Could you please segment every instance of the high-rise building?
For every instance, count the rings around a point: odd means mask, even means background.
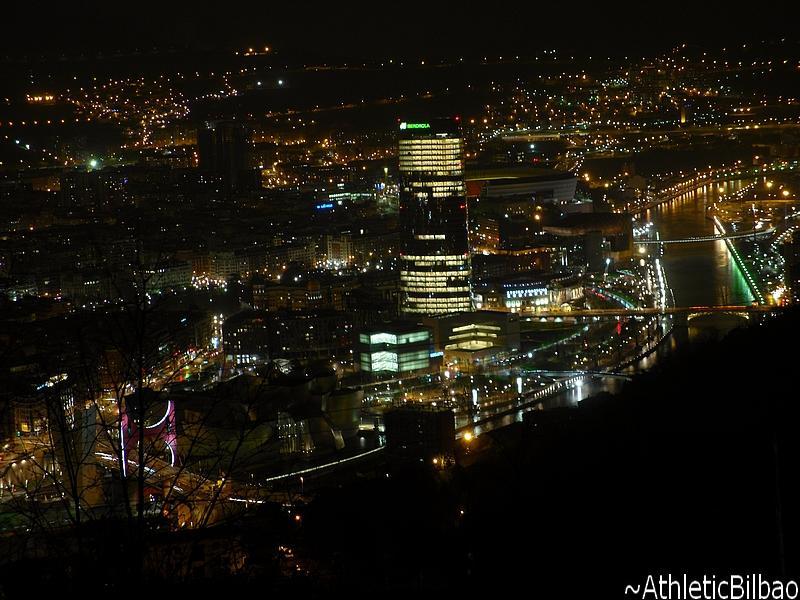
[[[785,262],[784,281],[786,289],[786,297],[782,300],[786,303],[796,304],[800,303],[800,236],[793,234],[790,240],[783,244],[781,252]]]
[[[205,123],[203,128],[198,133],[198,154],[200,171],[218,177],[223,187],[224,194],[228,195],[248,187],[252,178],[252,172],[248,164],[248,134],[244,125],[234,121],[210,121]]]
[[[401,310],[406,313],[429,314],[446,314],[471,310],[470,281],[471,271],[467,229],[467,208],[464,172],[463,143],[457,121],[442,119],[429,122],[404,122],[400,124],[399,155],[400,187],[400,221],[403,236],[400,267],[401,291]]]

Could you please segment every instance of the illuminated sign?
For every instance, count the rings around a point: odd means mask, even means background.
[[[413,129],[430,129],[431,127],[429,123],[414,123],[400,122],[400,130]]]
[[[323,203],[315,205],[316,210],[329,210],[333,208],[335,204],[331,203]]]

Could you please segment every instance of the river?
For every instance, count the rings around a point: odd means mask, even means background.
[[[662,259],[666,276],[677,306],[748,305],[754,300],[743,276],[732,258],[724,241],[680,244],[666,244]],[[723,193],[732,193],[744,185],[740,180],[710,184],[686,193],[647,212],[645,218],[653,222],[662,239],[679,239],[715,234],[713,223],[706,216],[707,208]],[[624,371],[631,375],[648,369],[678,348],[702,339],[721,337],[734,328],[747,324],[741,318],[731,315],[718,314],[694,319],[689,327],[676,327],[655,351]],[[546,408],[575,405],[585,398],[603,392],[615,393],[625,382],[619,378],[604,377],[600,378],[586,378],[577,386],[556,393],[540,402]],[[476,434],[522,420],[523,410],[529,410],[538,403],[532,402],[523,407],[490,418],[473,427]],[[468,426],[468,419],[462,419],[456,424],[460,427]]]
[[[676,306],[744,305],[751,304],[753,297],[743,276],[734,262],[724,241],[665,245],[663,261],[668,283],[673,290]],[[719,198],[719,185],[728,194],[742,187],[741,181],[731,181],[723,184],[710,184],[684,194],[647,212],[645,217],[654,223],[662,239],[675,239],[715,234],[713,223],[706,216],[706,208]]]

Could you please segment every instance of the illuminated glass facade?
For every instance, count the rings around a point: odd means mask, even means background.
[[[381,372],[400,373],[430,368],[432,336],[430,329],[425,327],[398,325],[388,325],[382,329],[363,332],[359,335],[359,360],[361,370],[365,372]]]
[[[401,308],[402,312],[433,315],[468,311],[472,309],[470,293],[470,257],[467,234],[467,207],[464,175],[463,142],[456,122],[451,120],[438,120],[428,123],[400,123],[399,166],[401,179],[400,198],[400,216],[403,238],[400,269],[401,285]]]

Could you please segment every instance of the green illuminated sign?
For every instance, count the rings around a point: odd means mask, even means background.
[[[410,129],[430,129],[430,123],[411,123],[401,122],[400,127],[401,130]]]

